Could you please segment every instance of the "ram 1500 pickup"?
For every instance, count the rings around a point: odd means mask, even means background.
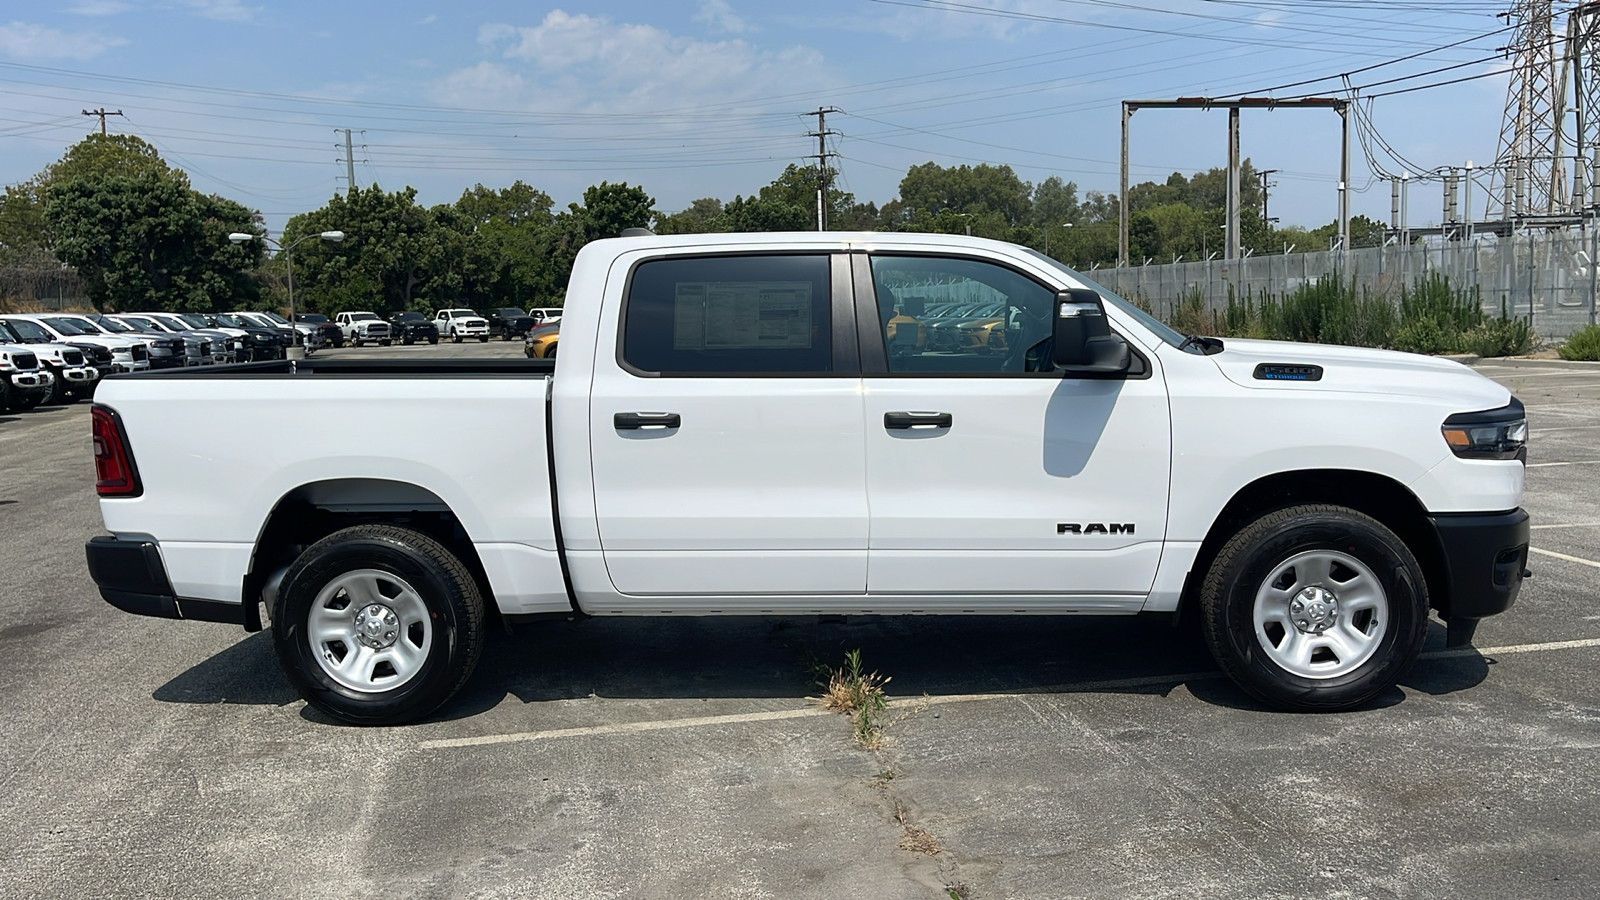
[[[588,243],[575,260],[562,322],[567,350],[553,360],[277,362],[109,378],[92,415],[104,535],[88,542],[88,565],[107,602],[133,613],[262,627],[266,606],[278,657],[291,682],[317,707],[349,723],[397,723],[428,715],[465,683],[483,646],[486,616],[832,614],[1062,615],[1192,612],[1221,668],[1248,692],[1283,709],[1351,709],[1392,685],[1419,653],[1432,609],[1447,623],[1450,644],[1468,643],[1479,620],[1511,607],[1525,573],[1529,526],[1521,504],[1527,426],[1523,406],[1503,387],[1454,362],[1385,351],[1183,336],[1048,257],[1014,245],[958,236],[821,233],[626,237]],[[955,341],[926,341],[945,315],[980,306],[982,328]],[[508,485],[494,473],[523,470],[543,460],[549,474]],[[212,430],[208,425],[249,409],[246,427]]]

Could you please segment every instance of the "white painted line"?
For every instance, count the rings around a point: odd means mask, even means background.
[[[534,741],[566,737],[634,733],[714,725],[780,720],[830,715],[834,712],[817,706],[798,709],[636,722],[608,725],[577,727],[536,732],[524,732],[463,738],[426,740],[419,743],[419,749],[442,749]]]
[[[1600,639],[1581,639],[1567,641],[1480,648],[1462,647],[1424,653],[1420,655],[1420,659],[1434,659],[1467,656],[1475,654],[1486,656],[1496,656],[1520,653],[1600,647]]]
[[[432,739],[419,742],[418,750],[448,749],[528,742],[570,737],[637,733],[707,726],[773,721],[834,715],[834,711],[815,706],[796,709],[647,721],[448,739]],[[1039,688],[1028,692],[962,694],[896,698],[888,702],[892,709],[908,709],[956,703],[1036,698],[1041,696],[1154,686],[1225,678],[1224,673],[1215,670],[1111,680],[1078,682]],[[1600,647],[1600,638],[1479,648],[1461,647],[1423,653],[1419,659],[1441,659],[1475,655],[1496,656],[1524,653]]]
[[[1551,462],[1527,464],[1525,468],[1556,467],[1578,465],[1591,465],[1600,464],[1600,460],[1589,460],[1587,461]]]
[[[1600,562],[1538,548],[1530,547],[1528,551],[1538,554],[1596,568],[1600,568]]]
[[[1534,530],[1543,529],[1578,528],[1600,527],[1600,522],[1587,522],[1585,523],[1549,524],[1533,525],[1529,527]]]

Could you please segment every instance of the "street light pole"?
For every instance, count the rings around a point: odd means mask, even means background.
[[[289,320],[291,328],[297,334],[293,288],[292,251],[305,241],[315,237],[330,242],[342,242],[346,236],[343,231],[324,231],[307,234],[286,246],[279,241],[265,235],[237,232],[229,234],[229,240],[235,244],[241,244],[257,238],[277,246],[280,252],[284,254],[286,262],[288,279]],[[304,357],[304,348],[297,337],[295,346],[286,349],[286,358],[299,359]]]

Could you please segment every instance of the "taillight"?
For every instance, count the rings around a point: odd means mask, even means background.
[[[97,477],[96,488],[99,496],[134,497],[142,496],[142,487],[120,418],[116,412],[108,407],[96,405],[91,410],[93,445]]]

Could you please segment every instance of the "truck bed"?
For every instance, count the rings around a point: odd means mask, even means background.
[[[297,361],[279,360],[240,364],[223,367],[189,367],[133,373],[128,376],[178,379],[195,378],[266,378],[276,376],[328,375],[346,377],[394,376],[458,376],[467,375],[540,377],[553,374],[556,360],[550,359],[469,359],[380,359],[368,360],[346,359],[327,360],[305,359]]]

